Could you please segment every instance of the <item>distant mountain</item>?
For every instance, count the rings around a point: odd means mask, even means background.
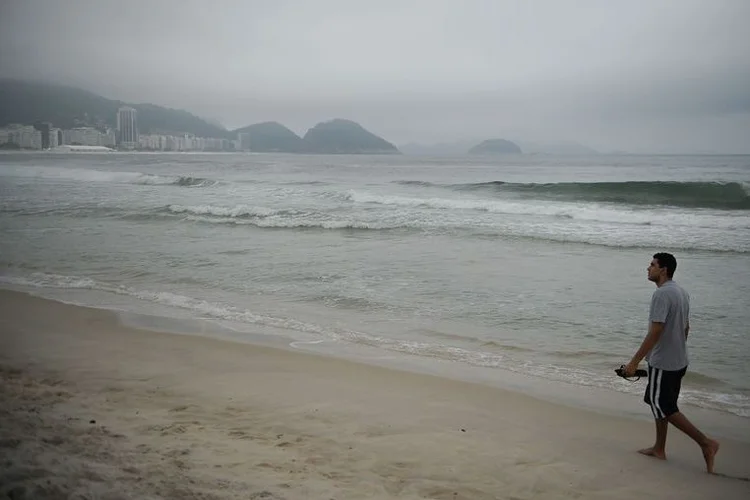
[[[353,121],[341,119],[335,119],[319,123],[307,131],[303,139],[306,144],[307,151],[313,153],[336,154],[399,154],[398,149],[392,144],[365,129]]]
[[[582,156],[587,155],[600,154],[598,151],[581,144],[572,141],[550,142],[538,142],[520,141],[514,140],[513,142],[519,146],[524,154],[570,155],[578,155]],[[411,143],[399,145],[399,150],[408,155],[439,156],[461,156],[466,154],[478,141],[463,141],[445,142],[434,144],[427,144]]]
[[[288,128],[277,122],[264,122],[247,126],[233,131],[233,134],[240,139],[241,144],[241,148],[250,150],[256,152],[283,152],[296,153],[303,152],[307,149],[305,141]],[[241,138],[240,134],[247,134],[247,140]]]
[[[474,155],[486,155],[509,154],[521,154],[522,152],[521,148],[513,142],[503,139],[490,139],[484,141],[477,145],[469,149],[468,153]]]
[[[477,142],[473,141],[456,141],[454,142],[446,142],[434,144],[428,144],[410,143],[397,146],[402,153],[409,155],[436,156],[462,156]]]
[[[13,80],[0,80],[0,127],[13,123],[30,124],[41,121],[51,122],[55,127],[68,128],[87,126],[103,129],[116,127],[116,114],[119,107],[126,105],[135,108],[138,112],[138,125],[140,133],[183,134],[192,134],[202,137],[229,138],[233,137],[226,129],[211,123],[186,111],[166,108],[151,104],[136,104],[108,99],[85,90],[53,84]]]
[[[520,148],[521,147],[525,154],[538,154],[561,155],[586,155],[599,154],[598,151],[581,144],[572,141],[548,143],[544,142],[534,142],[516,141]]]
[[[190,134],[200,137],[211,138],[237,139],[239,134],[249,134],[245,139],[251,151],[264,152],[308,153],[336,154],[340,153],[359,154],[399,154],[398,149],[392,144],[365,129],[353,121],[338,119],[320,123],[311,128],[302,139],[288,128],[277,122],[258,123],[232,131],[227,130],[216,122],[201,118],[183,110],[166,108],[152,104],[137,104],[108,99],[85,90],[53,84],[5,79],[0,81],[0,127],[15,123],[29,125],[39,122],[50,122],[56,127],[66,129],[85,126],[101,129],[116,128],[116,111],[122,106],[130,106],[137,110],[138,129],[141,134],[177,135]]]
[[[222,127],[210,123],[184,110],[166,108],[151,104],[129,104],[137,110],[139,132],[147,134],[158,134],[171,135],[192,134],[199,137],[208,137],[232,139],[236,137]]]

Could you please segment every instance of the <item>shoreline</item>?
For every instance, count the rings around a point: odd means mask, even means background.
[[[474,499],[507,498],[627,498],[662,491],[679,498],[748,498],[750,482],[705,474],[699,448],[676,430],[670,433],[667,463],[637,455],[636,450],[653,440],[653,424],[622,416],[611,416],[540,400],[520,393],[481,384],[375,366],[316,354],[202,337],[140,330],[124,326],[111,311],[69,305],[17,292],[0,291],[0,358],[4,422],[0,436],[2,495],[14,489],[19,498],[57,498],[77,493],[86,498],[406,498]],[[716,471],[739,478],[750,478],[750,443],[722,438]]]
[[[0,289],[74,306],[110,312],[116,316],[115,320],[132,329],[199,337],[306,353],[403,371],[486,385],[504,390],[526,394],[545,401],[613,416],[623,415],[633,419],[652,422],[650,410],[641,401],[646,385],[645,379],[632,383],[618,379],[609,368],[603,368],[614,382],[608,386],[584,384],[577,380],[569,380],[563,375],[554,378],[507,367],[473,365],[448,359],[412,354],[354,342],[339,341],[307,335],[295,335],[285,329],[266,325],[238,324],[213,318],[196,318],[187,311],[150,303],[145,310],[131,298],[100,291],[91,296],[87,290],[38,288],[5,283]],[[704,428],[712,434],[750,443],[750,419],[731,411],[702,406],[682,397],[680,403],[687,413],[704,423]],[[683,385],[683,396],[694,389],[689,383]]]

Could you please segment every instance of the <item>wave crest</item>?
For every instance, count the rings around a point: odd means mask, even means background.
[[[267,217],[288,212],[290,211],[278,210],[262,207],[253,207],[242,204],[231,207],[226,207],[210,205],[185,206],[181,205],[170,205],[166,207],[167,211],[174,214],[200,215],[231,218]]]
[[[183,187],[207,187],[215,185],[216,181],[204,178],[187,176],[169,177],[146,174],[139,174],[139,176],[134,179],[133,184],[148,185],[171,185]]]
[[[112,183],[142,185],[170,185],[184,187],[209,187],[218,183],[213,180],[200,177],[159,175],[147,173],[98,170],[92,169],[31,166],[27,166],[20,168],[12,168],[2,171],[0,175],[25,178],[66,180],[70,181]]]
[[[646,181],[569,183],[511,183],[499,181],[453,185],[445,187],[461,191],[482,191],[500,195],[513,195],[530,198],[553,199],[571,201],[598,202],[633,205],[661,205],[691,208],[709,208],[725,210],[750,210],[750,186],[744,183],[734,182],[710,182]]]

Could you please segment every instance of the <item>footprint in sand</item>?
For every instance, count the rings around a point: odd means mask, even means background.
[[[181,405],[168,410],[171,413],[178,412],[182,412],[188,410],[193,405]]]

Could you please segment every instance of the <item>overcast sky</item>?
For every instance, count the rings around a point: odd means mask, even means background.
[[[447,141],[499,137],[524,141],[577,141],[603,151],[618,149],[640,152],[699,151],[750,152],[750,0],[266,0],[69,0],[0,0],[0,76],[49,80],[79,86],[111,98],[183,108],[232,128],[267,120],[278,120],[300,134],[319,121],[337,117],[352,119],[394,143]]]

